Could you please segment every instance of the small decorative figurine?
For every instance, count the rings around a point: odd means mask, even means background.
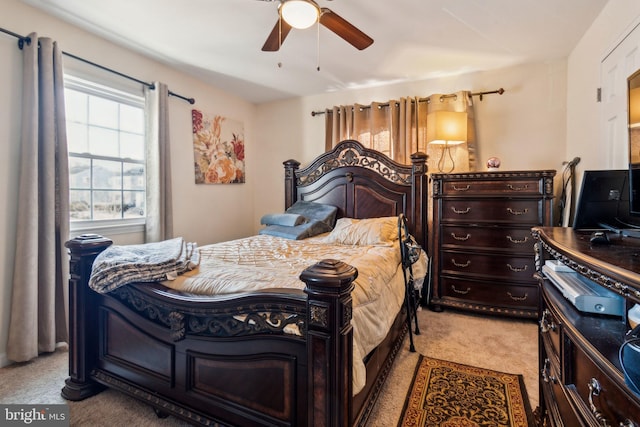
[[[487,170],[490,171],[497,171],[499,168],[501,163],[499,158],[495,157],[490,157],[487,161]]]

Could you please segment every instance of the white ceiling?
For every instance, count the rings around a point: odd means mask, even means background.
[[[566,57],[609,0],[317,0],[319,6],[329,8],[373,38],[374,44],[361,52],[322,26],[319,33],[315,26],[305,30],[292,29],[279,52],[262,52],[261,48],[277,20],[278,1],[244,0],[22,0],[27,3],[99,35],[196,76],[213,85],[255,103],[259,103],[292,97],[446,76]]]

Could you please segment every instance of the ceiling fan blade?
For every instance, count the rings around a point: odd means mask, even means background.
[[[279,18],[264,44],[261,51],[278,51],[292,27],[283,20],[284,19]]]
[[[373,43],[373,39],[334,12],[327,8],[321,8],[320,23],[333,32],[358,49],[362,50],[368,47]]]

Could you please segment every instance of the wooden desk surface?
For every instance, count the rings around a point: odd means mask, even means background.
[[[532,231],[534,236],[543,243],[553,256],[584,275],[606,287],[640,302],[640,239],[622,236],[614,233],[609,233],[610,244],[592,244],[590,241],[591,231],[579,231],[566,227],[534,227]]]

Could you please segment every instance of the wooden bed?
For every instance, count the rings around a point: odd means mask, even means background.
[[[159,416],[172,415],[196,425],[269,426],[331,426],[364,425],[406,333],[406,312],[401,311],[384,341],[366,357],[367,383],[357,395],[352,396],[352,372],[353,344],[351,295],[356,269],[340,261],[324,260],[303,270],[299,278],[307,284],[305,290],[276,289],[231,295],[203,296],[181,293],[155,283],[127,285],[107,294],[98,294],[88,287],[93,259],[113,242],[97,235],[82,235],[66,243],[70,253],[70,347],[69,376],[62,391],[63,398],[82,401],[109,386],[151,405]],[[356,141],[347,140],[320,156],[303,170],[295,160],[285,161],[285,208],[300,200],[319,202],[338,206],[338,217],[362,218],[406,215],[415,239],[425,248],[427,240],[427,193],[426,154],[418,153],[412,156],[412,166],[399,165],[377,151],[366,149]],[[303,332],[302,336],[287,334],[276,324],[284,318],[297,324]],[[244,314],[252,322],[238,320],[237,314]]]

